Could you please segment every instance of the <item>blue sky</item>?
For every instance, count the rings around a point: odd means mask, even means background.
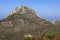
[[[49,21],[53,21],[51,20],[56,19],[60,20],[60,1],[58,0],[0,0],[0,19],[4,17],[5,16],[10,12],[16,7],[24,5],[25,6],[29,6],[27,7],[31,8],[35,10],[37,15],[40,17]]]

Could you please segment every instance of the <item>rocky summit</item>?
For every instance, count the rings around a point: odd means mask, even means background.
[[[9,14],[5,19],[1,20],[0,21],[0,40],[22,40],[23,38],[22,39],[23,36],[28,37],[28,36],[33,37],[30,35],[38,35],[40,32],[43,33],[41,32],[49,34],[53,33],[60,32],[59,28],[55,26],[51,23],[37,16],[35,11],[34,10],[29,8],[25,6],[20,6],[22,7],[17,7],[11,12]]]

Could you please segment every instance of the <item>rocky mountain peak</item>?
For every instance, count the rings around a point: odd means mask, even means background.
[[[12,12],[10,12],[9,16],[6,19],[0,20],[0,40],[23,40],[23,37],[33,37],[31,35],[37,35],[38,34],[40,35],[40,30],[41,32],[50,34],[50,33],[55,33],[59,31],[60,32],[60,29],[59,30],[58,29],[56,29],[56,26],[54,26],[54,25],[47,21],[43,19],[38,17],[35,13],[34,10],[27,7],[26,6],[17,7]],[[55,31],[55,30],[57,30]],[[28,34],[26,35],[26,34]],[[31,34],[31,35],[30,34]]]
[[[22,17],[20,16],[31,18],[31,17],[35,17],[36,15],[34,10],[26,6],[20,6],[22,7],[17,7],[14,9],[12,9],[14,10],[10,12],[6,17],[6,18],[9,17],[13,17],[10,15],[13,15],[15,17]]]
[[[16,7],[10,14],[18,13],[21,14],[25,14],[29,12],[32,13],[34,12],[34,10],[29,8],[26,6],[22,6],[20,7]]]

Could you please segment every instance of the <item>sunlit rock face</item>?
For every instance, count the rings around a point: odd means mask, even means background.
[[[55,28],[56,27],[54,25],[47,21],[43,19],[38,17],[36,14],[36,12],[32,9],[29,8],[25,6],[20,6],[22,7],[17,7],[11,12],[9,14],[5,19],[1,20],[0,21],[0,40],[21,40],[22,37],[26,34],[28,34],[37,35],[39,31],[42,31],[48,33],[53,33],[58,32],[58,29]],[[55,29],[57,30],[55,31]]]
[[[22,7],[17,7],[9,14],[19,13],[20,14],[24,14],[28,12],[34,12],[34,10],[29,8],[25,6],[20,6]]]

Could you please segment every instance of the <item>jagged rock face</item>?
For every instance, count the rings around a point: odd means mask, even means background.
[[[22,7],[18,7],[13,10],[5,19],[0,21],[0,40],[21,40],[19,39],[23,36],[21,35],[28,34],[33,34],[37,35],[38,34],[38,30],[39,32],[40,30],[45,32],[45,30],[48,34],[49,33],[52,32],[50,33],[54,32],[55,28],[56,29],[55,33],[57,30],[54,26],[54,28],[52,28],[52,24],[49,22],[45,20],[40,18],[35,14],[34,10],[29,8],[25,6],[20,6]]]
[[[9,13],[12,14],[18,13],[21,14],[29,14],[30,13],[30,14],[33,13],[34,15],[34,13],[33,9],[31,9],[25,6],[20,6],[22,7],[17,7],[11,12]],[[28,13],[28,12],[29,12],[29,13]]]
[[[58,20],[54,20],[52,23],[57,26],[60,26],[60,21]]]

